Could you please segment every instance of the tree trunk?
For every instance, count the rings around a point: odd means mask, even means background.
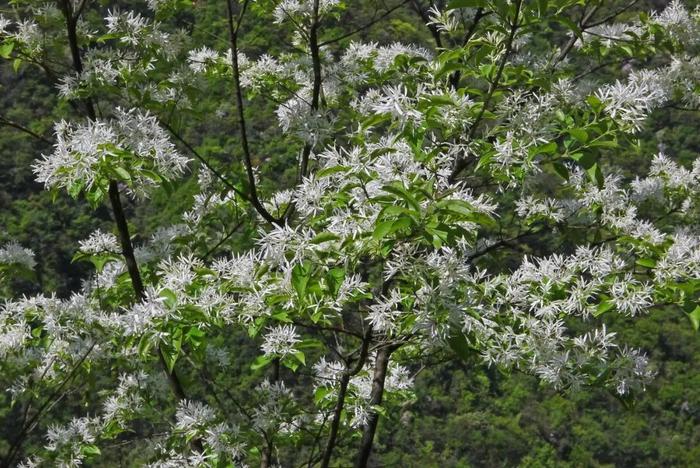
[[[370,405],[374,406],[382,404],[384,388],[390,356],[395,348],[391,346],[386,346],[381,348],[377,351],[371,396],[370,401]],[[372,449],[373,443],[379,419],[379,414],[372,412],[369,417],[367,425],[364,431],[356,464],[356,468],[366,468]]]

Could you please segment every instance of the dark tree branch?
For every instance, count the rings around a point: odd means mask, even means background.
[[[443,45],[440,30],[434,24],[430,24],[430,19],[428,14],[421,4],[420,0],[412,0],[411,3],[414,10],[420,17],[425,24],[429,31],[438,49],[442,49]]]
[[[0,115],[0,125],[2,125],[14,128],[39,140],[47,144],[51,145],[52,141],[45,137],[14,121],[8,119]]]
[[[159,119],[160,124],[169,131],[174,138],[178,141],[217,178],[227,187],[245,200],[250,202],[249,195],[240,190],[227,179],[217,170],[189,143],[185,140],[167,123]]]
[[[329,466],[333,451],[335,447],[343,409],[350,378],[361,371],[367,358],[370,343],[372,339],[372,327],[370,326],[367,330],[363,339],[358,360],[352,368],[349,367],[349,363],[341,378],[337,402],[335,406],[328,439],[323,455],[321,465],[322,468],[328,468]]]
[[[322,72],[320,54],[320,48],[318,40],[319,16],[319,0],[314,0],[311,25],[309,31],[309,46],[312,62],[313,74],[312,97],[310,108],[312,113],[318,111],[321,98],[322,86]],[[306,143],[302,151],[299,167],[298,183],[307,175],[309,158],[313,147],[311,143]],[[289,210],[285,215],[290,215],[293,210]]]
[[[247,128],[244,105],[240,80],[240,72],[238,58],[238,33],[245,10],[248,4],[247,0],[244,1],[240,14],[236,18],[234,27],[234,16],[232,0],[226,0],[229,35],[229,39],[231,44],[232,60],[232,68],[235,96],[238,114],[239,128],[241,135],[241,142],[244,158],[244,164],[248,180],[249,188],[249,200],[257,212],[268,222],[279,226],[281,222],[270,214],[261,203],[258,196],[250,149],[247,134]]]
[[[462,44],[463,47],[467,45],[475,33],[479,23],[484,17],[488,16],[492,12],[485,12],[483,8],[479,7],[476,11],[472,22],[463,39]],[[450,85],[452,89],[456,90],[458,88],[459,82],[461,78],[461,70],[456,70],[450,75],[449,80]]]
[[[120,197],[118,181],[110,180],[108,193],[119,235],[119,239],[122,249],[122,253],[137,301],[144,301],[146,297],[144,288],[137,262],[134,255],[134,250]],[[66,22],[70,50],[74,69],[80,75],[83,69],[77,34],[77,24],[80,14],[87,0],[81,3],[78,14],[73,13],[71,0],[61,0],[61,6]],[[169,370],[161,347],[159,346],[158,353],[159,360],[168,378],[169,383],[174,394],[179,401],[186,398],[181,381],[175,372]],[[96,120],[96,115],[94,103],[89,97],[85,102],[88,117],[92,120]],[[202,449],[201,440],[195,440],[193,443],[196,448]]]
[[[372,389],[369,404],[374,407],[382,404],[384,389],[387,372],[391,354],[399,345],[391,345],[385,345],[378,349],[375,362],[375,369],[373,378]],[[371,412],[364,430],[356,463],[356,468],[366,468],[372,449],[375,435],[379,419],[379,414],[375,412]]]
[[[578,36],[572,32],[572,36],[566,44],[562,50],[559,55],[555,60],[553,64],[554,67],[564,60],[569,53],[572,49],[578,39]],[[578,22],[579,29],[583,30],[588,27],[587,22],[591,19],[598,9],[598,5],[591,8],[588,12],[584,13],[583,18]]]
[[[379,16],[374,15],[374,17],[367,23],[350,32],[341,35],[325,41],[319,43],[319,47],[335,43],[352,36],[367,29],[391,15],[395,11],[408,3],[413,0],[403,0],[403,1],[385,11],[384,13]]]
[[[515,36],[519,26],[520,13],[523,0],[515,0],[515,12],[503,55],[498,67],[496,74],[488,89],[487,94],[482,107],[474,122],[470,128],[467,136],[467,140],[471,140],[474,136],[489,105],[498,86],[510,54],[512,52]],[[467,158],[459,158],[456,162],[452,172],[449,178],[449,182],[454,182],[459,173],[469,164]]]
[[[62,390],[69,382],[73,380],[83,363],[98,343],[94,342],[73,367],[70,372],[66,377],[44,402],[33,416],[23,425],[16,438],[2,462],[1,467],[8,467],[12,466],[14,461],[21,450],[22,446],[30,432],[44,415],[53,405],[55,399],[60,399]]]

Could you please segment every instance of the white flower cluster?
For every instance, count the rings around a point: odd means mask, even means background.
[[[56,125],[55,129],[57,140],[53,153],[42,157],[33,167],[38,181],[44,183],[47,188],[59,187],[74,188],[76,184],[89,190],[100,180],[110,179],[115,167],[122,167],[133,182],[130,187],[135,194],[145,195],[148,188],[157,182],[145,170],[156,171],[163,179],[172,180],[184,173],[189,159],[179,153],[165,132],[159,125],[155,116],[132,109],[128,111],[117,108],[115,121],[89,121],[84,124],[71,125],[64,121]]]
[[[293,421],[293,410],[294,402],[292,390],[285,385],[284,381],[271,382],[266,379],[256,387],[256,394],[259,399],[259,403],[255,408],[252,416],[253,424],[256,429],[272,433],[277,431],[284,427],[290,428],[289,426]]]
[[[114,393],[105,399],[102,408],[102,412],[103,424],[115,423],[125,429],[129,420],[133,419],[136,414],[142,409],[143,402],[143,398],[140,392],[148,376],[143,372],[136,374],[121,374],[119,377],[119,383]]]
[[[675,39],[685,47],[697,46],[700,27],[700,20],[697,11],[693,13],[689,12],[680,0],[673,0],[660,12],[652,11],[649,16],[649,24],[661,26],[667,35]],[[639,38],[644,36],[648,29],[648,25],[640,22],[631,23],[604,23],[583,30],[583,44],[580,40],[576,42],[576,47],[582,47],[585,42],[598,41],[606,47],[610,47],[630,41],[634,38]]]
[[[12,317],[8,314],[15,311],[12,308],[5,306],[0,311],[0,358],[5,359],[8,354],[13,353],[22,348],[27,340],[31,339],[30,328],[23,317]]]
[[[25,248],[13,241],[5,244],[0,248],[0,264],[13,265],[13,264],[20,265],[32,271],[36,265],[36,262],[32,250]]]
[[[672,0],[661,13],[652,13],[651,17],[651,21],[663,27],[669,35],[685,45],[686,47],[696,45],[700,42],[700,18],[697,10],[692,14],[687,10],[682,1],[678,0]]]
[[[611,85],[607,85],[597,90],[595,95],[605,104],[605,111],[622,125],[636,131],[640,130],[641,126],[651,111],[668,100],[669,90],[668,81],[663,70],[649,71],[635,72],[631,73],[626,83],[619,81]]]
[[[108,11],[108,15],[104,19],[108,33],[118,33],[122,35],[119,42],[133,46],[139,45],[143,36],[149,25],[149,20],[132,10],[124,13],[117,8]]]
[[[201,47],[201,48],[193,50],[188,53],[188,58],[187,60],[190,67],[194,72],[202,72],[206,70],[208,65],[216,63],[220,58],[219,53],[205,46]]]
[[[696,232],[692,232],[689,228],[679,230],[671,236],[672,244],[657,263],[654,270],[655,279],[660,282],[700,277],[700,235]]]
[[[264,337],[264,340],[261,349],[265,356],[279,357],[283,358],[289,355],[296,353],[295,345],[301,341],[299,336],[296,331],[295,327],[291,325],[279,325],[268,330]]]
[[[388,333],[393,331],[402,312],[400,306],[403,299],[399,291],[393,288],[387,297],[382,297],[377,299],[373,304],[369,306],[370,311],[367,315],[367,319],[375,331]]]
[[[602,189],[591,182],[582,171],[574,170],[567,184],[576,190],[576,198],[566,201],[568,211],[576,214],[584,219],[588,216],[599,221],[614,231],[654,245],[660,245],[666,237],[650,220],[639,217],[637,205],[632,204],[632,195],[623,188],[621,177],[614,175],[606,175]],[[596,207],[601,209],[600,215],[594,214]]]
[[[164,304],[165,299],[159,295],[159,291],[154,288],[148,288],[146,291],[146,299],[135,304],[127,310],[110,316],[109,326],[117,329],[121,329],[126,336],[139,336],[145,332],[151,330],[155,323],[160,320],[164,320],[173,316],[173,311],[169,310]]]
[[[64,426],[54,425],[50,426],[47,431],[47,443],[45,448],[51,452],[64,451],[61,457],[67,466],[80,466],[86,455],[81,450],[84,445],[89,445],[96,441],[101,429],[100,425],[99,418],[93,418],[84,417],[71,419],[71,422]]]
[[[86,239],[79,241],[80,248],[80,252],[87,254],[120,253],[120,247],[117,239],[115,235],[111,233],[105,233],[98,229],[94,232]]]
[[[554,222],[561,222],[564,218],[564,214],[559,201],[552,198],[538,199],[529,195],[521,198],[516,201],[516,213],[520,216],[527,219],[535,219],[539,217],[543,217]]]
[[[427,24],[435,27],[439,31],[447,33],[452,33],[457,32],[462,24],[456,13],[460,9],[451,9],[442,11],[434,5],[428,9],[429,22]]]
[[[626,268],[626,262],[607,249],[579,247],[575,254],[567,257],[555,255],[538,259],[525,258],[521,266],[511,274],[492,277],[479,273],[471,274],[471,281],[476,285],[464,310],[463,323],[467,337],[475,343],[489,343],[484,347],[483,357],[487,363],[508,366],[523,366],[558,388],[577,388],[595,380],[599,372],[610,367],[615,369],[613,380],[621,394],[633,386],[642,386],[653,374],[636,360],[632,369],[622,367],[627,358],[612,340],[614,335],[602,329],[579,336],[569,336],[563,317],[574,316],[584,319],[596,313],[605,296],[619,312],[631,315],[639,314],[653,305],[652,286],[622,273]]]
[[[371,397],[373,380],[373,372],[376,356],[369,356],[368,361],[359,373],[351,377],[348,384],[348,394],[345,404],[348,409],[349,421],[345,422],[352,428],[358,428],[367,424],[369,416],[375,411],[369,403]],[[342,375],[345,370],[344,365],[337,361],[328,361],[323,357],[313,365],[315,389],[322,388],[332,390],[325,395],[323,399],[332,399],[336,397]],[[384,384],[385,392],[389,394],[410,390],[413,386],[413,380],[407,368],[394,362],[390,362],[388,367]]]
[[[20,19],[14,22],[0,14],[0,40],[5,36],[15,42],[26,51],[29,56],[41,54],[45,44],[44,37],[44,33],[34,19]]]
[[[291,18],[301,17],[306,19],[310,18],[313,13],[314,0],[282,0],[275,8],[273,13],[276,23],[281,23]],[[321,15],[329,11],[340,3],[339,0],[319,0],[318,14]]]

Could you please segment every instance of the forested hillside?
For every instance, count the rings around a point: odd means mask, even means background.
[[[700,12],[695,1],[316,0],[196,1],[0,1],[0,298],[0,466],[397,466],[524,467],[637,466],[698,466],[700,458],[700,249],[697,202],[700,198]]]

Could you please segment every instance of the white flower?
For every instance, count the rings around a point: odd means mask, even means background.
[[[38,53],[42,48],[44,42],[42,33],[38,25],[34,20],[28,19],[21,19],[15,23],[16,28],[14,33],[9,35],[15,40],[27,48],[33,53]]]
[[[372,110],[378,113],[386,113],[391,115],[403,125],[409,122],[413,122],[417,123],[421,121],[422,117],[422,113],[415,109],[416,100],[412,97],[408,96],[406,87],[400,85],[383,87],[381,96],[372,107]]]
[[[178,430],[183,431],[189,434],[196,434],[205,428],[217,418],[212,408],[205,404],[199,402],[187,400],[181,400],[178,405],[175,417],[176,421],[174,426]]]
[[[621,350],[619,355],[610,367],[613,371],[613,382],[616,383],[616,389],[619,395],[624,395],[629,393],[633,390],[643,390],[646,383],[654,377],[656,373],[649,365],[649,361],[646,355],[639,350],[628,348],[626,347]]]
[[[110,121],[89,121],[83,124],[71,125],[64,121],[55,125],[56,141],[54,152],[50,155],[43,155],[43,159],[32,165],[38,181],[44,183],[47,188],[56,187],[72,188],[76,183],[87,189],[91,188],[100,177],[112,176],[102,173],[106,166],[124,164],[119,158],[123,157],[120,152],[126,152],[149,164],[144,169],[156,170],[163,179],[171,180],[183,174],[189,160],[178,152],[166,133],[159,125],[155,116],[134,109],[127,111],[117,108],[115,112],[117,119]],[[155,183],[147,173],[142,172],[138,165],[130,164],[131,178],[134,182],[133,189],[141,193]]]
[[[17,243],[13,241],[5,244],[0,250],[0,264],[6,264],[10,265],[15,264],[21,265],[31,270],[36,266],[36,262],[34,259],[34,254],[30,249],[22,247]]]
[[[341,376],[345,369],[345,366],[340,361],[327,361],[323,356],[313,367],[314,375],[317,386],[332,386],[339,383]]]
[[[379,72],[384,72],[393,66],[396,58],[401,55],[406,55],[412,57],[419,57],[428,60],[432,59],[432,54],[426,49],[411,45],[406,45],[396,42],[388,46],[378,48],[375,60],[374,61],[374,69]]]
[[[653,305],[652,295],[653,290],[650,284],[646,283],[641,283],[628,275],[621,279],[616,279],[610,288],[611,301],[619,311],[628,315],[634,316]]]
[[[111,233],[105,233],[98,229],[91,234],[89,238],[79,241],[80,249],[79,249],[82,253],[91,254],[112,253],[116,253],[120,252],[120,247],[117,239],[115,235]]]
[[[265,336],[261,349],[266,356],[284,357],[296,353],[295,345],[300,342],[299,336],[296,331],[295,327],[291,325],[279,325],[270,329],[269,329]]]
[[[389,332],[394,330],[397,325],[396,321],[400,317],[402,313],[399,307],[403,299],[399,291],[393,288],[388,297],[384,296],[375,303],[369,306],[370,311],[367,315],[367,318],[375,330],[379,332]]]
[[[8,28],[12,23],[12,21],[8,19],[1,14],[0,15],[0,36],[7,34],[8,34]]]
[[[613,85],[607,85],[596,91],[595,96],[605,104],[605,110],[611,117],[632,130],[638,131],[650,112],[664,102],[668,98],[667,80],[661,71],[646,71],[635,73],[631,73],[626,84],[618,80]]]
[[[314,0],[282,0],[275,8],[274,12],[275,22],[280,23],[293,16],[299,16],[310,17],[313,11]],[[325,13],[333,7],[339,4],[339,0],[320,0],[318,11],[319,15]]]
[[[455,17],[455,13],[456,9],[441,11],[434,5],[428,9],[429,22],[426,25],[433,25],[440,31],[448,33],[456,32],[461,24],[458,18]]]
[[[178,292],[183,291],[193,282],[197,275],[195,270],[203,267],[202,261],[191,254],[187,255],[181,255],[175,260],[170,258],[162,261],[159,265],[159,269],[162,276],[162,286],[173,291]]]
[[[516,213],[523,218],[532,218],[538,216],[548,218],[555,222],[561,222],[564,218],[564,214],[557,200],[550,198],[546,198],[539,200],[531,196],[526,196],[516,201]]]
[[[190,51],[187,59],[189,66],[194,72],[202,72],[206,71],[207,66],[217,62],[220,57],[219,53],[205,46],[201,47],[201,48]]]
[[[121,35],[120,40],[121,43],[133,46],[138,46],[147,33],[147,29],[149,25],[149,21],[138,13],[131,10],[127,13],[123,13],[117,8],[108,11],[108,15],[104,18],[108,32],[113,33],[117,33]]]

